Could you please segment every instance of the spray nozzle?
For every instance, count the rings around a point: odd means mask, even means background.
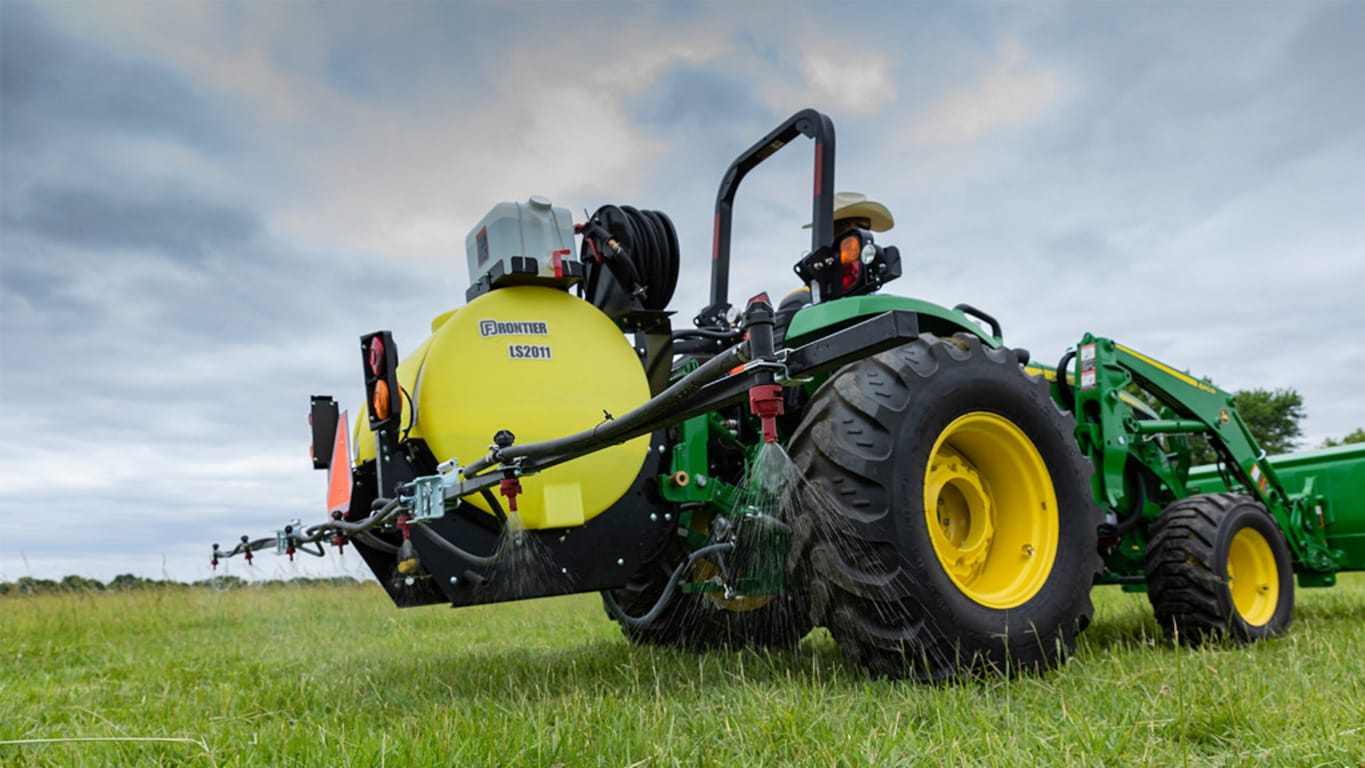
[[[784,413],[784,404],[781,386],[776,384],[762,384],[751,387],[749,391],[751,412],[760,419],[764,443],[776,443],[777,439],[776,417]]]

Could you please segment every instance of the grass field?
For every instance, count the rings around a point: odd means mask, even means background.
[[[1097,617],[1070,664],[1051,674],[935,687],[870,679],[841,664],[835,644],[819,630],[792,653],[729,652],[702,655],[629,647],[591,595],[468,609],[394,609],[376,585],[136,592],[0,598],[0,743],[0,765],[390,766],[1028,765],[1365,766],[1365,574],[1351,574],[1335,589],[1299,591],[1296,621],[1287,636],[1250,647],[1180,649],[1161,639],[1144,596],[1097,589]]]

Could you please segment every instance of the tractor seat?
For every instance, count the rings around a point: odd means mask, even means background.
[[[785,337],[793,317],[802,308],[812,303],[810,290],[807,286],[803,286],[785,295],[776,310],[774,317],[774,346],[780,350],[784,345]]]

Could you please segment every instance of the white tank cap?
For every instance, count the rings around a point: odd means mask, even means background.
[[[552,206],[551,201],[546,197],[539,195],[534,195],[529,198],[528,203],[531,207],[539,210],[546,211],[550,210]]]

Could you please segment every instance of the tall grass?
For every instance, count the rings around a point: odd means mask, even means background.
[[[561,765],[566,766],[877,765],[1036,765],[1365,766],[1365,575],[1352,574],[1333,590],[1300,590],[1296,621],[1285,637],[1249,646],[1177,647],[1161,638],[1144,596],[1097,589],[1097,616],[1068,666],[1049,674],[936,686],[874,680],[842,664],[833,641],[818,630],[791,653],[725,652],[700,655],[628,646],[592,595],[465,609],[395,609],[374,585],[137,592],[0,599],[0,743],[0,766],[174,765],[209,766]]]

